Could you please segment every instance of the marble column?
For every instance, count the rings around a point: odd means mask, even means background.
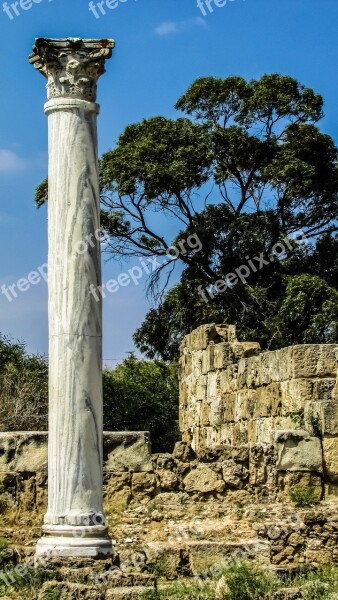
[[[49,146],[48,225],[49,251],[49,433],[48,450],[48,509],[44,521],[43,534],[37,545],[36,555],[84,557],[89,556],[97,558],[112,555],[112,542],[108,536],[106,519],[103,511],[102,496],[102,311],[99,295],[90,292],[101,285],[99,218],[99,197],[97,143],[97,116],[99,108],[96,102],[97,79],[105,72],[104,61],[112,56],[113,40],[51,39],[38,38],[29,60],[47,79],[48,102],[44,106],[48,117]]]

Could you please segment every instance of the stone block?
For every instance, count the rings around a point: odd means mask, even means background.
[[[293,378],[336,377],[337,369],[337,345],[333,344],[319,345],[301,345],[292,347],[292,374]]]
[[[103,440],[104,466],[105,470],[111,471],[153,472],[153,466],[151,454],[150,435],[148,432],[105,432]]]
[[[238,489],[242,489],[247,482],[249,474],[248,469],[242,464],[235,463],[233,460],[227,460],[222,463],[222,467],[223,479],[227,487],[230,487]]]
[[[192,361],[192,377],[197,380],[201,374],[202,372],[202,363],[203,357],[205,353],[204,351],[198,350],[191,353]]]
[[[213,408],[216,401],[215,400],[212,404],[212,405],[204,403],[201,406],[201,419],[200,424],[202,427],[206,427],[211,425],[213,426],[216,424],[217,420],[217,413],[212,415],[212,406]],[[212,423],[212,416],[214,416],[214,420]]]
[[[114,472],[106,472],[104,475],[104,504],[108,513],[115,512],[121,512],[127,508],[131,500],[131,481],[132,477],[129,472],[124,472],[120,473]]]
[[[261,418],[256,420],[257,435],[257,442],[265,444],[270,444],[274,443],[275,439],[275,431],[279,429],[290,429],[294,428],[294,424],[290,417],[267,417],[265,418]]]
[[[192,373],[192,354],[188,351],[181,355],[179,363],[181,375],[182,377],[186,377]]]
[[[235,410],[237,395],[234,393],[227,393],[223,396],[222,400],[223,404],[223,411],[224,423],[228,423],[236,421],[235,420]]]
[[[313,401],[335,401],[334,393],[337,380],[334,378],[324,378],[322,379],[318,379],[312,380],[313,387],[312,396]],[[336,401],[338,404],[338,397]]]
[[[282,402],[282,398],[281,383],[275,382],[266,386],[260,387],[256,390],[255,399],[254,418],[258,418],[276,416],[280,414]]]
[[[309,379],[304,379],[294,379],[287,381],[285,381],[280,384],[281,388],[281,400],[283,415],[299,412],[303,410],[307,402],[312,401],[313,397],[313,382]]]
[[[179,384],[179,399],[180,405],[182,408],[187,406],[188,400],[188,388],[186,380],[182,379]]]
[[[217,372],[209,372],[207,378],[207,397],[209,401],[210,401],[218,396],[220,392],[220,374]]]
[[[266,352],[261,354],[261,371],[260,376],[262,385],[268,385],[273,382],[281,382],[291,378],[291,348],[284,348],[276,351]]]
[[[205,350],[211,342],[218,343],[225,341],[228,342],[236,342],[236,331],[235,326],[209,324],[211,325],[203,325],[192,331],[189,335],[185,337],[180,347],[182,352],[187,346],[191,351],[198,350]]]
[[[189,542],[190,565],[193,574],[199,576],[204,579],[219,577],[223,568],[229,565],[229,560],[236,562],[255,560],[255,564],[267,567],[270,563],[269,546],[268,542],[254,541],[247,541],[246,543],[222,542],[200,541]]]
[[[232,434],[232,442],[234,446],[239,446],[244,445],[248,443],[248,423],[246,422],[240,422],[233,425]]]
[[[220,387],[222,394],[226,394],[235,392],[238,386],[237,373],[237,365],[231,365],[225,369],[220,372]]]
[[[330,482],[338,483],[338,437],[333,438],[324,438],[322,444],[323,442],[324,466],[324,471],[326,476]]]
[[[61,582],[53,581],[43,583],[38,596],[38,600],[44,600],[47,598],[67,598],[67,600],[103,600],[105,597],[104,591],[99,587],[92,585],[85,585],[77,583],[73,583],[65,581]]]
[[[267,444],[257,443],[250,446],[249,465],[249,470],[250,484],[254,486],[265,485],[271,477],[276,460],[275,449],[273,445]]]
[[[159,479],[161,490],[167,491],[171,491],[175,490],[178,486],[179,485],[179,481],[177,477],[173,471],[165,469],[158,469],[157,471],[157,475]]]
[[[206,401],[207,399],[207,376],[205,375],[199,375],[199,376],[196,382],[196,386],[195,391],[196,399],[200,401]]]
[[[132,476],[132,496],[138,498],[153,497],[156,490],[156,483],[155,476],[150,473],[145,473],[139,472],[141,473],[134,473]]]
[[[222,424],[218,433],[218,437],[219,441],[222,445],[231,447],[233,444],[233,426],[232,424],[224,423],[226,424]]]
[[[257,422],[254,420],[250,420],[248,423],[248,443],[250,444],[254,444],[258,441],[257,428]]]
[[[307,431],[297,430],[281,430],[276,432],[275,436],[277,455],[278,455],[276,468],[280,471],[295,471],[322,472],[323,468],[323,461],[321,441],[317,438],[311,437]]]
[[[235,421],[247,420],[251,419],[254,413],[256,397],[256,390],[250,390],[239,390],[236,395],[235,408]]]
[[[206,465],[199,465],[194,469],[183,479],[184,487],[186,492],[214,493],[219,493],[224,491],[225,487],[224,481],[220,478],[216,472]]]
[[[210,413],[209,411],[210,419],[210,425],[218,429],[220,428],[224,421],[224,416],[223,401],[221,398],[217,398],[211,403],[210,408]]]
[[[232,344],[232,349],[236,362],[242,358],[249,358],[253,356],[257,356],[260,354],[261,350],[259,343],[255,342],[236,342]]]
[[[319,408],[318,412],[319,414],[319,419],[318,424],[321,429],[322,435],[327,436],[338,437],[338,402],[333,402],[332,400],[327,402],[319,402]]]
[[[221,429],[217,429],[214,427],[209,427],[205,429],[203,443],[204,441],[204,449],[209,449],[219,445],[220,441],[220,435]]]
[[[322,477],[313,473],[305,472],[278,472],[277,483],[278,490],[281,489],[280,498],[281,502],[290,501],[290,492],[295,489],[302,489],[307,490],[311,488],[314,492],[314,501],[320,501],[323,497],[323,486]]]
[[[45,432],[8,432],[0,434],[0,472],[26,472],[33,473],[40,470],[46,470],[47,466],[47,446],[48,434]]]
[[[177,539],[174,539],[172,545],[170,539],[169,543],[153,542],[149,542],[144,548],[147,560],[147,564],[153,572],[159,572],[167,580],[172,580],[177,578],[180,573],[180,567],[182,563],[182,559],[185,552],[184,544],[180,544]]]
[[[338,483],[334,484],[335,483],[328,483],[324,485],[325,495],[325,500],[329,501],[333,500],[337,502],[338,496]]]
[[[253,357],[248,359],[244,359],[247,361],[246,376],[245,386],[248,388],[258,388],[261,384],[261,355]]]

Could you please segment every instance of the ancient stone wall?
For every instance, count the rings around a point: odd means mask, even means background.
[[[327,496],[336,494],[338,479],[338,434],[337,345],[298,345],[271,352],[261,352],[259,344],[237,342],[235,327],[224,325],[204,325],[189,334],[181,344],[180,373],[180,425],[183,441],[189,444],[200,459],[216,452],[227,450],[229,457],[222,465],[224,482],[237,486],[240,480],[249,487],[266,486],[271,489],[283,490],[301,483],[316,487],[318,495]],[[245,469],[238,459],[241,454],[248,456]]]

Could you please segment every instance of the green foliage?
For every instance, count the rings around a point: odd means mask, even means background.
[[[26,352],[24,343],[16,343],[0,334],[0,419],[1,429],[6,431],[29,430],[47,430],[48,392],[48,367],[46,359],[41,356],[29,356]]]
[[[47,178],[36,188],[35,195],[35,202],[38,208],[40,207],[47,201],[48,197],[48,180]]]
[[[287,412],[286,415],[288,417],[298,426],[301,428],[305,427],[304,413],[304,409],[301,409],[301,410],[293,412]]]
[[[55,588],[56,589],[51,589],[44,591],[43,600],[60,600],[60,599],[62,596],[62,590]]]
[[[338,596],[338,570],[336,565],[330,565],[332,566],[323,567],[315,571],[311,570],[306,570],[298,575],[293,580],[290,585],[301,588],[303,597],[306,600],[337,600]]]
[[[290,344],[338,342],[338,225],[338,152],[332,137],[321,132],[317,125],[323,114],[323,98],[293,78],[273,73],[251,82],[239,77],[218,78],[206,77],[197,79],[178,100],[176,108],[186,114],[176,120],[156,117],[128,126],[119,138],[116,148],[103,155],[99,165],[102,203],[101,224],[109,238],[109,247],[113,254],[125,257],[161,257],[163,264],[150,278],[150,290],[155,293],[169,281],[176,262],[166,260],[166,250],[191,234],[197,234],[202,244],[201,250],[180,255],[182,270],[179,282],[164,295],[163,288],[158,307],[150,311],[134,338],[137,346],[148,358],[177,359],[180,340],[196,326],[210,322],[226,322],[236,325],[241,340],[259,341],[263,349],[276,349]],[[258,256],[263,256],[267,261],[263,268],[251,269],[248,277],[205,302],[199,290],[207,288],[215,292],[215,283]],[[271,255],[276,244],[302,230],[310,243],[306,245],[293,244],[277,259]],[[37,190],[38,204],[46,198],[46,181]]]
[[[112,371],[103,371],[104,429],[115,431],[151,431],[154,451],[171,451],[175,442],[178,438],[178,380],[177,367],[158,361],[150,362],[137,360],[132,354]],[[29,430],[47,430],[48,394],[48,366],[45,357],[27,355],[24,344],[16,343],[0,335],[0,417],[1,429],[6,431]],[[4,494],[0,499],[0,512],[8,507],[8,499]]]
[[[215,592],[213,584],[204,584],[201,586],[192,581],[180,579],[168,586],[158,591],[152,591],[146,592],[141,596],[141,600],[215,600]]]
[[[317,502],[316,493],[315,488],[311,487],[297,487],[291,488],[289,492],[289,496],[292,502],[298,507],[307,507],[312,505]]]
[[[269,598],[271,592],[274,584],[272,577],[259,569],[246,563],[242,563],[238,564],[233,564],[223,570],[223,577],[226,583],[224,594],[223,596],[224,600],[263,600]]]
[[[178,436],[177,422],[178,418],[178,382],[177,369],[175,365],[168,365],[160,361],[149,362],[138,360],[132,354],[112,371],[106,371],[103,378],[104,400],[104,429],[115,431],[150,431],[153,449],[155,451],[171,451]]]
[[[3,551],[8,549],[9,544],[7,540],[3,538],[0,538],[0,554]]]

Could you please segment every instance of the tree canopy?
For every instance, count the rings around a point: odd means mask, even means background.
[[[100,174],[102,205],[102,225],[108,236],[108,251],[126,257],[164,257],[170,248],[194,233],[202,243],[199,251],[180,253],[178,261],[165,261],[152,277],[151,285],[163,290],[176,263],[181,262],[183,270],[178,283],[158,299],[158,306],[150,311],[134,337],[137,346],[149,357],[176,358],[179,342],[186,333],[202,323],[223,321],[237,325],[240,337],[259,341],[264,348],[277,348],[290,343],[337,341],[337,250],[338,182],[337,149],[332,138],[319,130],[318,123],[323,115],[323,98],[291,77],[273,74],[251,82],[239,77],[218,78],[206,77],[196,80],[177,102],[176,109],[186,115],[177,119],[156,117],[128,126],[119,138],[116,148],[103,155],[100,162]],[[219,291],[219,282],[257,256],[264,256],[264,267],[255,270],[250,266],[250,274],[211,296],[201,294],[204,289]],[[301,232],[309,244],[288,244],[280,255],[271,258],[278,243]],[[36,199],[41,202],[47,194],[43,184]]]

